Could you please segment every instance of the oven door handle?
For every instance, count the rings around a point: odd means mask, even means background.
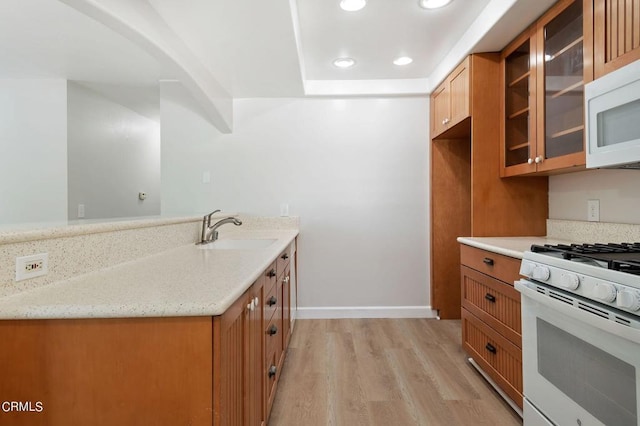
[[[640,345],[640,330],[635,329],[600,317],[596,315],[585,312],[573,306],[559,301],[547,296],[541,295],[527,285],[536,285],[526,280],[519,280],[514,283],[515,288],[523,295],[545,306],[547,306],[563,314],[592,326],[626,339]]]

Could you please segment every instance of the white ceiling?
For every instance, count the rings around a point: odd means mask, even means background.
[[[441,79],[442,67],[450,69],[466,55],[480,45],[493,51],[499,50],[550,6],[555,0],[455,0],[443,9],[427,10],[418,7],[418,0],[368,0],[366,8],[355,12],[345,12],[339,6],[340,0],[189,0],[188,8],[182,0],[148,0],[178,36],[183,39],[234,98],[259,97],[282,97],[312,95],[366,95],[427,94],[436,82],[428,80]],[[334,59],[343,56],[353,57],[357,63],[351,69],[339,69],[331,64]],[[414,62],[405,67],[396,66],[391,61],[401,55],[411,56]]]
[[[369,0],[367,6],[360,11],[346,12],[339,7],[339,0],[298,0],[298,15],[300,26],[300,40],[303,49],[305,73],[306,78],[312,80],[362,80],[427,78],[439,62],[453,46],[490,0],[457,0],[442,9],[427,10],[419,7],[417,0]],[[356,59],[356,65],[348,69],[340,69],[331,64],[336,57],[350,57]],[[399,56],[409,56],[415,60],[407,66],[395,66],[392,61]]]
[[[356,12],[347,12],[340,9],[338,0],[135,0],[141,2],[147,1],[233,98],[264,97],[292,97],[329,94],[336,95],[425,94],[470,51],[498,51],[554,2],[552,0],[456,0],[441,10],[423,10],[416,0],[368,0],[366,8]],[[153,58],[128,40],[60,2],[51,0],[0,0],[0,77],[56,77],[102,84],[152,85],[162,78],[172,78],[161,70]],[[340,70],[331,64],[339,56],[352,56],[357,62],[353,68]],[[406,67],[393,66],[392,60],[399,55],[410,55],[415,61]],[[113,5],[109,0],[95,0]]]

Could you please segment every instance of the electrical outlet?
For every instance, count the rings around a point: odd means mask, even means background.
[[[27,256],[16,257],[16,275],[15,280],[19,281],[46,275],[48,272],[48,253],[43,253],[39,254]]]
[[[593,222],[599,222],[600,220],[600,204],[599,200],[588,200],[588,213],[587,220]]]
[[[84,218],[85,216],[85,205],[83,204],[78,204],[77,213],[78,218]]]

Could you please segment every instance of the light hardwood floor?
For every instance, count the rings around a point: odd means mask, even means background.
[[[522,421],[468,363],[460,344],[460,320],[407,319],[343,319],[339,320],[297,320],[290,344],[268,426],[381,425],[405,426],[474,425],[497,426],[522,425]]]

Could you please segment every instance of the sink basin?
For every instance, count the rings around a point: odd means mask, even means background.
[[[254,250],[263,249],[268,247],[278,240],[275,239],[222,239],[206,244],[201,244],[197,246],[199,249],[216,250]]]

